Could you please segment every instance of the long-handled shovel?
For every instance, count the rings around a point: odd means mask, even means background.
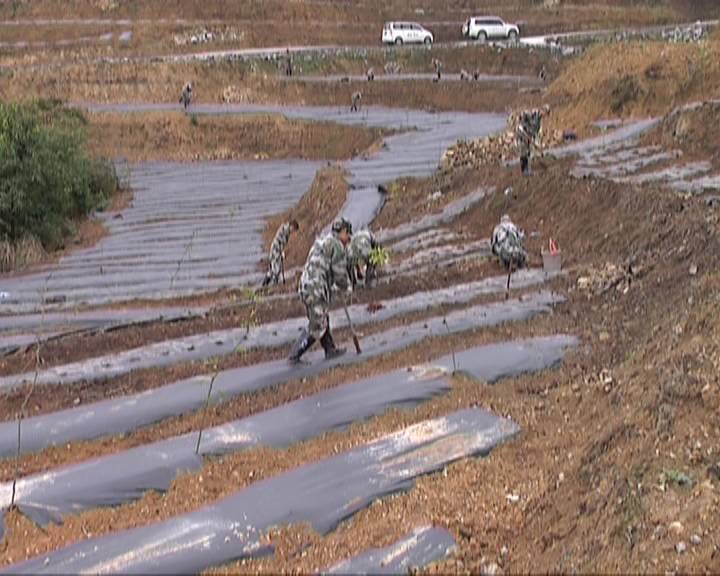
[[[359,356],[362,352],[359,341],[359,339],[354,329],[350,315],[347,307],[347,303],[343,299],[343,304],[344,310],[348,323],[352,336],[353,342],[357,353]]]
[[[505,299],[507,300],[509,297],[510,284],[511,280],[511,276],[513,272],[513,264],[511,261],[509,268],[507,281]]]

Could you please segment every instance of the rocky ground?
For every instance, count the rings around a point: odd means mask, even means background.
[[[518,423],[521,433],[483,458],[461,458],[399,492],[379,499],[323,535],[308,525],[277,526],[262,536],[276,547],[274,554],[211,569],[228,573],[316,572],[370,548],[389,545],[424,523],[447,528],[458,544],[453,554],[424,569],[431,573],[595,572],[716,573],[720,568],[720,431],[719,210],[707,189],[687,193],[667,178],[627,179],[696,162],[707,162],[710,176],[718,171],[716,138],[718,83],[717,37],[698,45],[651,42],[601,46],[574,60],[534,53],[525,65],[515,50],[500,55],[488,48],[451,52],[459,65],[479,53],[490,72],[533,75],[544,63],[554,67],[549,88],[424,81],[376,82],[367,92],[369,104],[445,109],[511,111],[525,105],[551,105],[548,149],[562,143],[554,131],[571,130],[581,136],[608,136],[614,129],[592,125],[599,120],[633,121],[655,115],[657,123],[616,146],[598,145],[575,154],[557,151],[534,161],[531,179],[503,161],[514,159],[510,140],[488,152],[477,142],[467,162],[445,162],[428,178],[404,178],[388,183],[384,207],[371,226],[376,230],[396,231],[484,188],[488,193],[460,215],[426,229],[423,243],[448,248],[484,241],[505,212],[527,232],[531,267],[539,268],[550,237],[561,247],[564,273],[540,286],[512,289],[511,302],[549,288],[565,299],[545,315],[456,333],[438,334],[354,363],[232,397],[113,436],[68,443],[0,461],[0,481],[38,474],[258,414],[348,383],[416,365],[480,345],[557,334],[578,336],[580,345],[553,368],[507,378],[488,386],[460,373],[450,376],[450,391],[411,408],[392,410],[281,448],[260,446],[204,459],[198,469],[178,475],[164,492],[142,490],[133,501],[67,515],[62,524],[40,528],[17,508],[5,514],[0,564],[6,567],[80,541],[162,521],[201,508],[266,479],[337,454],[413,424],[478,406]],[[284,212],[268,214],[262,239],[266,250],[278,223],[296,217],[302,227],[287,253],[288,270],[300,266],[315,235],[341,210],[351,190],[335,160],[377,153],[381,130],[261,117],[201,117],[195,126],[191,115],[160,113],[91,115],[94,148],[107,154],[157,160],[308,158],[328,160],[300,201]],[[302,305],[293,297],[295,272],[288,284],[264,290],[224,289],[178,301],[183,304],[209,306],[201,317],[63,337],[1,359],[0,374],[5,377],[127,351],[151,344],[245,326],[255,328],[303,315]],[[284,358],[287,345],[138,370],[106,380],[3,390],[2,420],[12,422],[21,410],[32,418],[163,388],[178,380]],[[51,97],[67,89],[69,100],[129,101],[139,85],[138,100],[171,101],[178,81],[191,71],[204,79],[201,101],[221,103],[233,69],[228,64],[139,67],[134,82],[131,65],[104,69],[118,83],[104,84],[91,64],[82,82],[63,80],[60,71],[18,72],[18,84]],[[374,289],[357,290],[355,302],[376,311],[398,298],[502,275],[498,264],[478,254],[387,278]],[[354,83],[323,84],[252,78],[241,84],[249,99],[297,104],[344,104]],[[505,303],[504,291],[432,308],[416,310],[360,327],[361,341],[474,306]],[[553,24],[581,11],[596,28],[627,18],[656,22],[687,11],[682,2],[651,9],[617,3],[603,19],[578,4],[559,10]],[[154,13],[127,14],[124,6],[77,4],[82,16],[157,17]],[[388,243],[393,266],[421,256],[427,245]],[[19,14],[53,17],[49,2],[20,6]],[[664,153],[670,154],[628,172],[625,163]],[[5,87],[4,97],[16,97],[17,87]],[[348,329],[336,333],[351,348]],[[334,5],[332,14],[339,18],[345,8]],[[83,64],[70,77],[83,78]]]

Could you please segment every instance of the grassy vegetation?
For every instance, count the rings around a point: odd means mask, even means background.
[[[3,270],[11,269],[32,259],[31,254],[42,250],[51,251],[62,247],[65,239],[75,231],[75,224],[94,210],[103,209],[118,188],[118,179],[112,163],[90,157],[86,150],[87,122],[80,112],[66,108],[56,101],[39,101],[28,104],[0,104],[0,236]]]

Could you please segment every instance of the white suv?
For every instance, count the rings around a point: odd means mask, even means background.
[[[382,43],[400,45],[407,43],[422,43],[429,45],[433,43],[434,37],[432,33],[417,23],[409,22],[389,22],[384,24],[382,35]]]
[[[462,28],[462,35],[477,40],[485,41],[489,39],[503,39],[513,41],[517,40],[520,35],[519,28],[515,25],[509,24],[497,17],[474,17],[467,20]]]

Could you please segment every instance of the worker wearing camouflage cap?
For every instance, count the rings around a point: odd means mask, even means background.
[[[326,359],[331,359],[345,354],[345,349],[336,347],[331,334],[329,322],[329,312],[333,290],[352,291],[348,270],[346,247],[352,238],[352,224],[343,217],[333,223],[331,232],[315,240],[307,258],[300,281],[299,293],[305,307],[308,318],[308,328],[303,332],[293,348],[290,359],[294,363],[299,362],[303,354],[319,339],[324,350]]]
[[[374,278],[375,272],[375,267],[371,260],[371,252],[379,246],[371,231],[364,229],[354,234],[347,249],[347,254],[350,277],[353,287],[357,285],[358,281],[364,279],[366,285]]]

